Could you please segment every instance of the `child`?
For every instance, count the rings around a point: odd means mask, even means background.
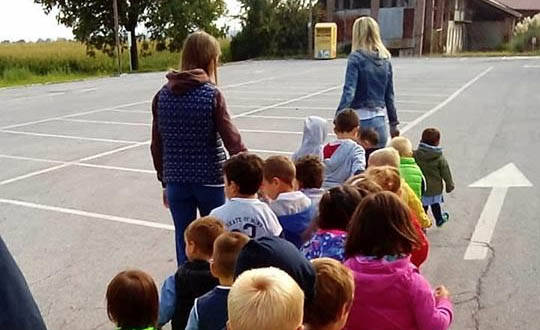
[[[348,109],[339,113],[333,122],[335,126],[334,131],[338,139],[324,146],[323,151],[323,156],[325,167],[325,179],[323,185],[326,189],[334,187],[344,183],[348,178],[365,170],[365,152],[363,148],[355,142],[358,138],[359,126],[359,120],[355,110]]]
[[[304,294],[296,282],[285,272],[276,268],[270,267],[246,271],[238,277],[231,289],[228,299],[228,312],[229,320],[227,325],[229,330],[302,330],[304,299]]]
[[[360,143],[364,149],[365,150],[365,154],[366,164],[368,163],[370,155],[375,151],[379,149],[377,146],[379,142],[379,137],[377,132],[372,128],[361,128],[360,133],[360,137],[359,139]]]
[[[319,157],[312,155],[304,156],[296,160],[295,164],[296,172],[296,178],[300,191],[304,193],[311,201],[316,213],[317,212],[319,203],[325,190],[321,188],[324,177],[324,166]]]
[[[422,198],[422,187],[425,186],[424,179],[421,169],[417,165],[413,156],[412,144],[411,144],[410,140],[405,137],[400,136],[393,138],[390,142],[390,146],[398,151],[400,158],[400,164],[399,168],[401,176],[407,183],[411,187],[418,198]]]
[[[209,260],[212,258],[214,242],[218,236],[225,232],[223,224],[219,219],[208,216],[193,221],[186,229],[184,236],[186,246],[185,250],[188,261],[179,267],[175,275],[169,277],[164,283],[161,292],[161,297],[159,313],[159,326],[162,326],[172,319],[172,329],[184,329],[187,323],[190,311],[196,298],[212,290],[215,286],[219,284],[217,279],[211,275]]]
[[[158,294],[156,286],[152,278],[144,272],[139,270],[130,270],[121,272],[114,277],[108,286],[106,295],[108,316],[111,321],[115,323],[118,329],[123,330],[139,329],[152,330],[156,327],[158,316]]]
[[[401,187],[401,197],[408,206],[420,223],[423,229],[431,227],[432,223],[431,219],[427,216],[426,212],[422,206],[422,202],[416,195],[410,186],[402,178]],[[391,147],[387,147],[376,151],[371,156],[368,164],[368,168],[383,166],[390,166],[399,169],[400,165],[400,160],[398,151]]]
[[[402,196],[402,180],[400,177],[399,172],[395,167],[388,166],[369,168],[366,173],[366,177],[374,181],[383,188],[381,189],[394,193],[398,196]],[[417,219],[411,212],[411,220],[414,227],[416,229],[420,244],[412,251],[411,258],[411,262],[418,267],[427,259],[429,251],[429,243]]]
[[[418,238],[410,220],[406,205],[395,194],[388,192],[381,192],[366,197],[360,204],[351,221],[351,225],[345,247],[347,259],[344,264],[354,272],[355,290],[353,303],[346,328],[355,330],[372,329],[420,329],[441,330],[449,328],[453,315],[452,307],[447,290],[441,286],[433,292],[428,282],[409,261],[410,253],[418,243]]]
[[[230,289],[234,281],[234,275],[237,259],[240,252],[244,245],[249,241],[249,237],[241,233],[233,232],[225,232],[218,237],[214,243],[214,249],[211,261],[210,268],[212,275],[219,279],[219,285],[211,291],[196,299],[190,314],[186,330],[207,330],[222,329],[226,326],[227,318],[227,299]]]
[[[303,246],[301,251],[305,256],[309,260],[322,257],[328,257],[333,258],[339,261],[344,261],[344,243],[347,235],[346,231],[351,217],[362,198],[359,192],[354,188],[347,186],[338,186],[326,191],[321,200],[319,207],[319,213],[315,221],[315,233]]]
[[[292,156],[292,160],[296,162],[301,157],[309,155],[313,155],[321,159],[322,155],[322,149],[328,133],[328,124],[326,120],[320,117],[316,116],[310,116],[305,119],[304,124],[304,130],[303,134],[302,143],[298,151],[295,152]]]
[[[224,166],[225,184],[225,193],[228,200],[224,205],[213,210],[210,215],[222,220],[229,231],[233,231],[242,232],[252,238],[271,235],[278,236],[282,233],[282,228],[277,218],[268,205],[262,202],[257,199],[257,193],[261,185],[263,178],[263,162],[261,158],[256,155],[247,153],[241,153],[232,157],[226,161]]]
[[[312,261],[314,267],[316,272],[315,298],[313,303],[308,308],[304,318],[305,324],[304,330],[339,330],[343,329],[347,321],[353,300],[354,288],[354,281],[352,273],[349,269],[336,260],[329,258],[320,258]]]
[[[441,203],[443,203],[443,180],[446,187],[446,193],[452,192],[455,188],[449,165],[442,153],[442,149],[439,145],[440,141],[440,131],[436,128],[427,128],[422,134],[422,138],[418,150],[415,151],[414,156],[426,179],[426,190],[422,198],[422,201],[425,211],[431,206],[432,213],[436,220],[436,225],[439,227],[448,221],[449,216],[448,212],[441,212]]]
[[[285,238],[300,248],[302,243],[301,234],[306,230],[310,223],[314,213],[311,200],[300,191],[294,191],[295,167],[291,160],[283,156],[272,156],[267,159],[264,164],[264,176],[262,189],[267,197],[271,200],[269,204],[271,208],[277,216],[283,228]]]

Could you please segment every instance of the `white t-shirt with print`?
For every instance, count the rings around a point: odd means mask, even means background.
[[[241,232],[247,235],[251,238],[257,238],[265,236],[278,236],[282,233],[282,228],[276,216],[268,205],[256,199],[236,198],[232,198],[223,205],[213,210],[209,215],[215,217],[223,221],[226,228],[231,231]]]

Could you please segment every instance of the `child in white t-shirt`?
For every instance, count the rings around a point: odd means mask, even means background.
[[[224,222],[226,228],[230,231],[242,232],[252,238],[258,238],[264,236],[278,236],[282,233],[282,228],[276,216],[269,206],[257,199],[257,193],[263,181],[263,160],[256,155],[248,153],[240,153],[227,160],[224,165],[225,183],[225,192],[227,200],[224,205],[213,210],[210,214]]]

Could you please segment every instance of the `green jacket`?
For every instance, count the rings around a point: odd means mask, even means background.
[[[417,163],[425,177],[427,186],[423,196],[432,196],[441,195],[443,192],[443,180],[446,187],[446,192],[449,193],[455,188],[450,169],[446,159],[445,158],[442,153],[442,148],[429,145],[424,143],[420,143],[419,148],[414,153],[414,157]]]
[[[400,175],[407,183],[412,189],[419,199],[422,197],[422,183],[424,179],[423,174],[420,168],[416,163],[414,158],[410,157],[400,157]]]

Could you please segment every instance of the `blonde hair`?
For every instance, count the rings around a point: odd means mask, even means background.
[[[381,58],[389,59],[391,55],[387,48],[384,45],[381,39],[379,25],[372,17],[361,17],[356,19],[353,25],[352,38],[352,51],[361,50],[377,52]]]
[[[235,281],[228,296],[228,304],[229,330],[272,330],[276,329],[285,330],[295,330],[301,326],[303,320],[304,294],[296,282],[285,271],[272,267],[244,271]]]
[[[218,79],[217,76],[218,59],[221,54],[221,50],[220,45],[216,38],[203,31],[198,31],[189,35],[185,41],[183,47],[180,67],[182,71],[186,71],[196,69],[202,69],[209,75],[213,74],[213,78],[217,84]]]
[[[401,177],[399,171],[395,167],[387,166],[381,166],[379,167],[375,167],[369,168],[366,172],[366,178],[372,180],[380,186],[386,191],[389,191],[397,194],[401,197]]]
[[[400,136],[393,138],[390,142],[389,146],[395,149],[399,152],[400,157],[412,157],[413,153],[412,148],[412,144],[410,140],[405,137]]]
[[[399,154],[397,150],[391,147],[387,147],[382,149],[377,150],[370,155],[368,162],[368,167],[387,166],[391,166],[399,169],[400,163],[400,158]]]

